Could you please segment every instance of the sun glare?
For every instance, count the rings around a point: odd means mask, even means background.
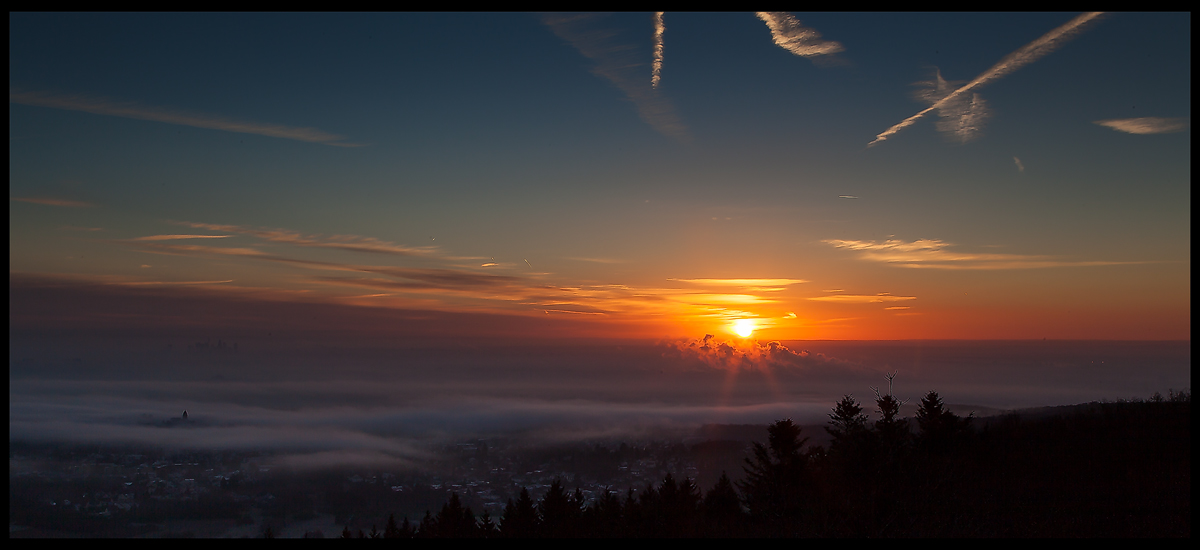
[[[755,329],[755,324],[753,320],[749,319],[739,319],[733,323],[733,331],[740,336],[744,338],[750,336]]]

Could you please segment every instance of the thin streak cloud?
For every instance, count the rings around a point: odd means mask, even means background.
[[[223,284],[234,282],[230,279],[228,280],[196,281],[143,281],[119,282],[109,283],[109,284],[125,286],[154,286],[163,285],[167,286],[182,285],[200,285]]]
[[[1013,159],[1017,168],[1019,173],[1023,173],[1025,169],[1025,168],[1022,162],[1018,157],[1014,156]]]
[[[1040,268],[1138,264],[1148,262],[1070,261],[1042,255],[957,253],[947,250],[953,244],[935,239],[920,239],[910,242],[892,239],[882,242],[871,241],[830,239],[822,241],[835,247],[859,252],[860,259],[891,264],[899,267],[962,270],[1024,269]]]
[[[133,241],[150,241],[171,240],[194,239],[207,239],[228,238],[232,235],[197,235],[175,234],[169,234],[165,235],[154,235],[134,238]]]
[[[600,14],[547,14],[541,19],[558,37],[568,42],[582,54],[596,63],[593,73],[610,81],[633,102],[641,119],[661,134],[681,140],[690,140],[690,134],[676,113],[673,104],[664,97],[658,94],[656,88],[645,81],[645,60],[637,55],[636,48],[617,39],[618,31],[600,25],[605,16]]]
[[[1089,22],[1100,16],[1104,12],[1090,12],[1078,16],[1070,21],[1006,56],[992,67],[968,83],[935,102],[934,104],[877,135],[875,139],[868,144],[869,147],[886,140],[904,128],[913,124],[922,117],[932,111],[952,105],[969,92],[1006,75],[1050,53],[1075,36]]]
[[[192,113],[159,107],[141,105],[135,102],[116,102],[105,99],[79,95],[69,95],[41,92],[17,91],[10,89],[10,103],[66,110],[80,111],[94,114],[142,120],[239,133],[250,134],[344,147],[357,147],[362,145],[344,142],[345,137],[316,129],[237,120],[213,115]]]
[[[1108,127],[1118,131],[1133,134],[1154,134],[1179,132],[1185,130],[1188,126],[1188,118],[1141,117],[1137,118],[1098,120],[1093,123]]]
[[[888,293],[881,293],[874,295],[862,295],[840,294],[807,298],[810,300],[819,301],[846,303],[878,303],[899,301],[914,300],[916,296],[895,296]]]
[[[53,206],[77,208],[94,207],[95,205],[87,202],[63,199],[59,199],[39,197],[10,197],[10,201],[16,201],[49,206]]]
[[[336,235],[328,237],[309,235],[303,235],[298,232],[280,229],[257,229],[234,225],[187,222],[176,222],[182,225],[194,228],[251,235],[267,241],[310,247],[342,249],[350,251],[408,256],[418,256],[430,254],[437,247],[414,247],[399,245],[375,238],[352,235]]]
[[[795,284],[807,283],[807,280],[795,279],[685,279],[671,278],[667,280],[699,284],[719,285],[742,286],[785,286]]]
[[[655,30],[654,33],[654,54],[651,83],[653,88],[657,88],[661,79],[661,71],[663,62],[665,25],[663,19],[664,12],[655,12],[654,17]]]
[[[757,12],[758,18],[765,22],[771,32],[774,43],[781,48],[801,57],[811,58],[817,56],[833,54],[845,50],[839,42],[822,39],[820,33],[813,29],[805,27],[792,15],[782,12]]]

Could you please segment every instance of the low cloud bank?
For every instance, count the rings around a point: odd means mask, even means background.
[[[699,361],[711,367],[722,370],[761,371],[783,369],[803,369],[828,366],[850,367],[850,363],[818,353],[811,353],[807,350],[794,351],[776,340],[764,343],[753,340],[731,341],[719,341],[712,335],[707,335],[702,339],[696,339],[663,343],[667,350],[663,355],[668,358],[689,361]]]

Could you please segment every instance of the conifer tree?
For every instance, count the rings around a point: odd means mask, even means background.
[[[936,391],[931,391],[922,399],[921,404],[916,413],[917,422],[920,430],[919,442],[925,450],[937,453],[946,451],[950,447],[969,430],[971,418],[962,418],[949,411]]]
[[[872,388],[875,392],[878,411],[881,418],[875,422],[875,429],[886,460],[890,462],[899,458],[906,449],[910,435],[907,422],[899,416],[900,408],[904,403],[893,395],[891,384],[897,373],[892,373],[886,376],[889,382],[889,391],[887,395],[880,395],[878,388]]]
[[[868,418],[861,407],[851,395],[846,395],[836,404],[832,413],[828,415],[830,419],[829,426],[824,428],[832,437],[831,449],[847,442],[851,439],[866,431]]]
[[[564,538],[576,533],[577,524],[581,511],[579,505],[568,496],[559,480],[555,479],[546,493],[538,504],[538,510],[541,521],[541,531],[544,536],[554,538]]]
[[[427,510],[425,515],[418,527],[417,536],[421,538],[433,538],[438,536],[437,523],[429,510]]]
[[[391,513],[385,526],[383,537],[388,539],[401,538],[400,530],[395,521],[394,517],[394,513]]]
[[[743,520],[745,515],[741,507],[740,498],[725,471],[715,485],[705,495],[703,502],[703,507],[705,522],[707,529],[705,534],[709,536],[724,538],[735,536],[740,533]]]
[[[444,538],[466,538],[475,536],[475,519],[469,508],[464,508],[456,492],[452,492],[449,500],[443,507],[435,519],[437,536]]]
[[[479,520],[478,527],[480,537],[485,538],[493,538],[499,535],[498,527],[494,521],[490,518],[490,512],[485,509]]]
[[[591,505],[586,508],[583,515],[584,523],[588,528],[583,533],[589,538],[612,537],[622,537],[625,530],[623,526],[623,512],[620,499],[615,492],[606,489],[601,497],[597,498]]]
[[[523,488],[515,502],[510,498],[501,519],[500,531],[502,536],[508,538],[527,538],[534,537],[537,533],[539,521],[535,507],[527,488]]]
[[[800,438],[801,428],[789,419],[778,421],[768,427],[768,447],[756,442],[753,451],[754,457],[745,459],[746,479],[739,484],[747,507],[752,517],[768,530],[766,534],[778,536],[797,536],[801,535],[800,520],[806,505],[807,489],[806,482],[808,457],[801,450],[808,438]]]

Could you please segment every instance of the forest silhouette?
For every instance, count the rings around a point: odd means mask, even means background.
[[[930,391],[922,398],[913,423],[899,416],[901,401],[889,392],[875,391],[875,422],[851,395],[843,396],[828,416],[829,447],[808,445],[802,427],[787,418],[769,425],[767,444],[755,443],[744,463],[744,477],[736,484],[725,474],[704,493],[692,480],[667,474],[660,484],[623,492],[609,491],[587,503],[580,489],[570,491],[557,479],[538,500],[525,488],[506,504],[501,518],[477,517],[454,492],[436,515],[428,511],[417,525],[391,516],[383,531],[342,531],[343,538],[425,538],[942,537],[1076,537],[1081,536],[1190,537],[1190,390],[1126,401],[1092,403],[1041,416],[960,417],[949,410],[938,392]]]

